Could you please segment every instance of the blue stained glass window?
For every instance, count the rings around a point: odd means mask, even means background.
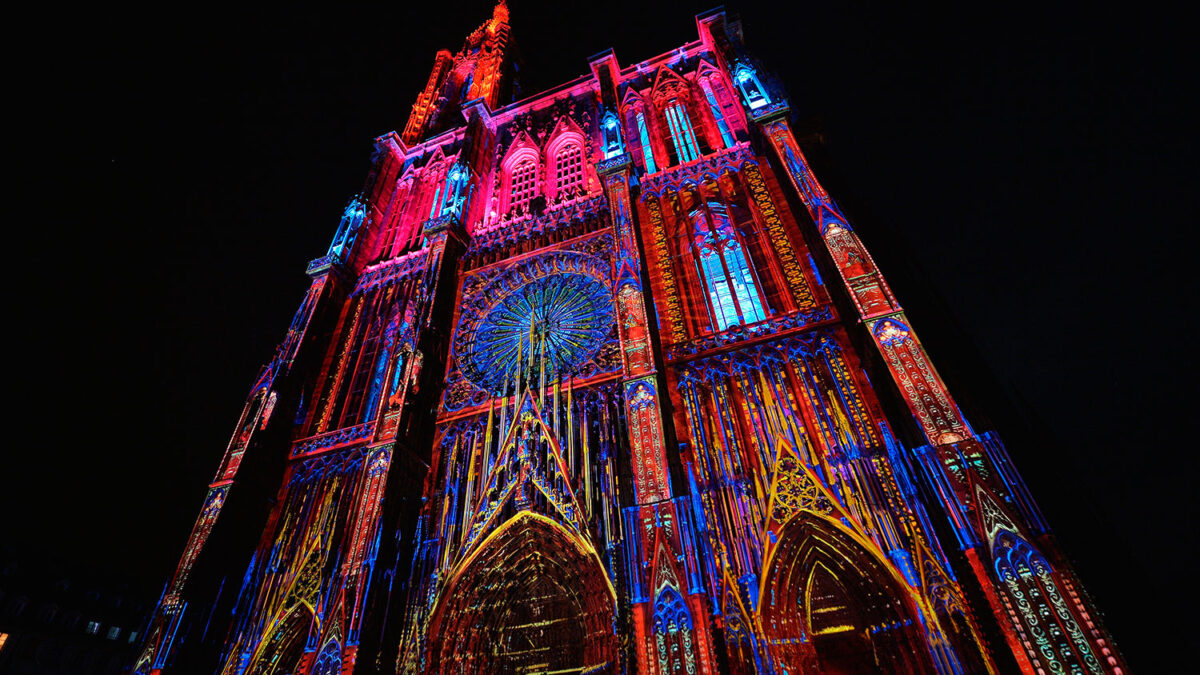
[[[720,256],[713,249],[701,250],[701,264],[708,289],[709,296],[718,326],[718,331],[723,331],[731,325],[739,323],[736,308],[730,292],[729,284],[725,282],[725,274],[721,264]]]
[[[731,282],[746,323],[754,323],[766,319],[752,272],[742,247],[735,241],[731,241],[725,246],[724,257],[731,276]]]
[[[708,80],[702,80],[702,88],[709,104],[722,137],[723,142],[726,148],[734,146],[734,140],[731,134],[719,104]]]
[[[681,163],[685,163],[697,159],[699,154],[693,130],[685,106],[677,101],[672,101],[667,105],[666,115],[673,141]]]
[[[657,170],[653,156],[653,152],[643,113],[639,111],[636,116],[646,169],[647,173],[655,173]]]
[[[718,202],[709,202],[707,212],[700,208],[691,212],[695,224],[694,241],[698,252],[700,273],[711,305],[716,330],[721,331],[739,323],[752,324],[767,319],[754,272],[744,249],[735,235],[724,205]]]

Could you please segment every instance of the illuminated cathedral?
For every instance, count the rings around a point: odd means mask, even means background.
[[[313,675],[372,673],[1124,673],[1126,665],[997,434],[974,427],[956,403],[863,241],[809,163],[819,140],[794,133],[782,87],[744,46],[740,24],[720,9],[695,17],[696,39],[638,64],[622,64],[612,51],[593,56],[585,76],[519,100],[508,9],[503,0],[457,52],[441,51],[402,131],[377,137],[363,189],[345,207],[328,250],[306,266],[311,283],[281,343],[252,386],[178,565],[163,593],[134,672]]]

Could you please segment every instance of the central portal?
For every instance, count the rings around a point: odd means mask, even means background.
[[[593,550],[577,536],[544,516],[527,512],[517,515],[492,534],[455,570],[433,615],[428,634],[441,639],[429,645],[429,673],[606,673],[616,662],[617,647],[613,627],[615,596],[604,569]]]

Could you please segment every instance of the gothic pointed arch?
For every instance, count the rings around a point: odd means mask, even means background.
[[[315,622],[315,617],[310,607],[300,604],[293,608],[277,622],[263,640],[251,661],[250,666],[245,672],[249,675],[289,675],[295,671],[301,660],[309,633]]]
[[[524,129],[517,133],[505,154],[500,160],[499,193],[499,215],[504,218],[520,216],[529,212],[532,201],[544,191],[542,152],[538,145]]]
[[[702,57],[697,61],[696,72],[696,79],[715,76],[724,77],[722,70],[714,62],[710,57]]]
[[[726,653],[730,671],[739,675],[761,672],[758,638],[760,632],[745,604],[742,600],[739,587],[730,577],[728,567],[723,571],[721,583],[722,611],[724,618]]]
[[[694,637],[694,620],[686,602],[676,586],[667,584],[659,589],[655,597],[651,630],[653,634],[659,671],[664,674],[685,673],[694,673],[697,669],[696,647]]]
[[[764,588],[758,613],[766,642],[774,660],[789,669],[818,668],[823,672],[868,673],[925,673],[935,671],[922,629],[925,620],[913,593],[889,564],[846,528],[830,518],[804,511],[789,520],[764,567]]]
[[[494,532],[451,572],[430,619],[429,634],[443,637],[429,646],[427,673],[482,673],[547,671],[552,672],[598,671],[616,664],[618,643],[612,631],[616,594],[603,565],[592,546],[550,518],[526,511],[513,517]]]
[[[647,104],[646,97],[636,88],[631,86],[625,88],[621,98],[621,109],[625,110],[639,106],[643,106]]]
[[[342,659],[341,646],[337,640],[331,639],[320,650],[313,666],[312,675],[340,675],[342,664]]]
[[[1059,576],[1037,547],[1028,539],[991,490],[978,481],[975,485],[975,497],[981,529],[985,534],[1000,592],[1008,609],[1010,621],[1022,637],[1030,660],[1052,672],[1064,671],[1100,673],[1105,672],[1063,591]]]
[[[588,190],[593,183],[588,136],[570,115],[563,114],[559,119],[549,136],[545,148],[546,163],[545,180],[547,198],[553,201],[561,201],[579,196]]]
[[[657,102],[661,102],[676,96],[689,96],[690,84],[686,79],[665,65],[661,65],[656,72],[650,95]]]

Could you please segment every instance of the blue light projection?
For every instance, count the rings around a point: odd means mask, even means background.
[[[611,289],[597,262],[588,256],[559,253],[548,260],[537,260],[501,276],[478,295],[482,302],[477,310],[464,313],[454,347],[463,375],[487,391],[502,393],[506,382],[511,382],[520,368],[545,362],[546,372],[567,375],[591,359],[606,341],[614,321],[614,309]]]

